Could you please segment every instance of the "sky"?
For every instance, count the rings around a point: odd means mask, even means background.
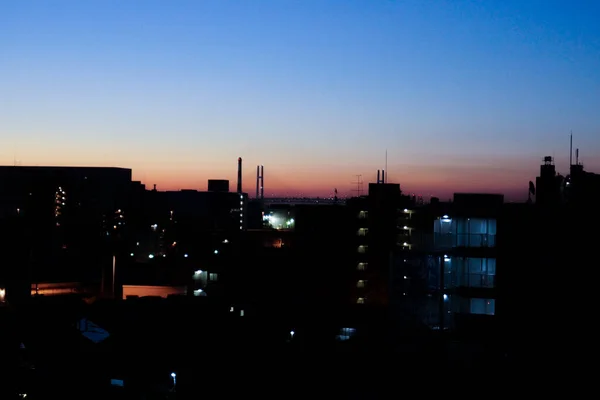
[[[197,0],[55,0],[1,0],[0,5],[0,165],[94,165],[132,168],[134,178],[161,190],[206,189],[208,179],[229,179],[235,188],[237,157],[244,158],[244,190],[254,194],[256,165],[265,165],[265,196],[299,195],[332,195],[335,187],[341,196],[356,194],[358,174],[365,184],[376,181],[376,170],[387,168],[388,183],[400,183],[403,192],[445,198],[456,192],[503,192],[508,199],[523,200],[544,156],[554,156],[558,170],[567,173],[570,131],[586,170],[600,172],[600,4],[595,0]]]

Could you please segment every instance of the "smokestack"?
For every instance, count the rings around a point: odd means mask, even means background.
[[[261,199],[264,199],[264,166],[261,165],[260,180],[260,195]]]
[[[381,173],[381,183],[385,183],[385,170],[382,170]]]
[[[256,180],[256,194],[255,198],[258,199],[259,197],[260,178],[260,166],[257,165]]]
[[[237,191],[238,193],[242,193],[242,159],[240,156],[238,159],[238,166],[237,185]]]
[[[377,184],[381,183],[380,182],[380,170],[377,170]]]
[[[579,160],[578,162],[579,156],[579,149],[576,149],[576,165],[579,165]]]

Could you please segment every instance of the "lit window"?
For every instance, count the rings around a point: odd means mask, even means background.
[[[357,304],[365,304],[365,298],[360,297],[360,298],[357,299]]]

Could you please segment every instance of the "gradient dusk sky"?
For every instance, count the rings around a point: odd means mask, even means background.
[[[205,188],[207,178],[230,179],[234,188],[238,155],[244,158],[244,189],[252,194],[257,163],[265,166],[265,195],[305,194],[330,196],[336,187],[341,195],[350,195],[358,173],[365,182],[374,181],[377,169],[383,169],[387,148],[389,181],[400,183],[403,191],[446,198],[454,191],[500,192],[512,199],[524,199],[544,155],[555,156],[559,172],[567,172],[570,130],[586,169],[600,173],[600,1],[594,0],[235,0],[84,0],[60,1],[1,0],[0,5],[0,163],[27,165],[90,165],[131,167],[135,178],[160,189]]]

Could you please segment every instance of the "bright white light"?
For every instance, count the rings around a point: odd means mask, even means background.
[[[443,218],[444,219],[448,219],[449,218],[448,215],[443,215],[442,219]]]
[[[174,372],[172,372],[171,375],[171,377],[175,378],[176,377],[176,373]]]
[[[290,332],[290,336],[293,337],[295,333],[293,330],[291,331]]]
[[[154,255],[153,254],[149,254],[148,258],[149,257],[151,259],[155,258],[154,257]]]
[[[219,251],[218,250],[214,250],[214,254],[219,254]]]
[[[229,243],[228,239],[224,239],[222,243]]]
[[[406,230],[409,228],[406,226],[405,226],[402,228]]]
[[[444,294],[443,297],[444,300],[447,300],[448,299],[448,295],[446,294]]]
[[[188,256],[188,254],[184,254],[184,257],[187,258]]]
[[[197,275],[204,273],[203,272],[203,270],[196,270],[194,273]]]
[[[408,246],[408,243],[404,242],[403,244],[404,246]]]
[[[402,277],[405,279],[407,279],[407,276]]]
[[[134,254],[135,253],[130,253],[130,257],[131,255],[133,258]]]
[[[404,212],[407,213],[408,211],[408,209],[404,209]]]

